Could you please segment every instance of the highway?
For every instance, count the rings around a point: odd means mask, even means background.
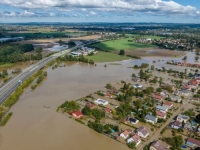
[[[70,49],[64,50],[60,52],[48,57],[43,59],[36,63],[26,68],[19,74],[6,83],[5,85],[0,88],[0,104],[2,104],[9,96],[9,95],[13,93],[20,84],[19,81],[20,79],[22,82],[24,81],[37,71],[44,67],[46,64],[56,58],[69,52],[72,50],[76,49],[77,47],[82,46],[80,45],[78,46],[76,46]]]

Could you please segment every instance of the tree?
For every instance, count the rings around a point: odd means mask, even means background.
[[[154,70],[154,65],[151,65],[151,70]]]
[[[89,107],[87,106],[86,106],[82,109],[82,113],[85,115],[90,115],[91,113],[91,111]]]
[[[187,56],[184,56],[182,60],[187,60]]]
[[[162,92],[162,88],[158,88],[157,87],[156,92],[160,92],[158,93]]]
[[[107,83],[106,86],[107,89],[111,89],[112,87],[113,86],[109,83]]]
[[[43,50],[43,48],[41,47],[37,47],[35,51],[38,53],[41,53]]]
[[[134,149],[136,147],[136,143],[134,142],[129,142],[131,143],[127,143],[127,146],[132,149]]]
[[[195,60],[198,61],[199,60],[199,56],[195,56]]]
[[[71,42],[68,42],[69,47],[72,47],[77,45],[72,41],[69,41]]]
[[[134,74],[133,72],[132,77],[136,77],[135,72]]]
[[[125,51],[124,50],[120,50],[119,55],[125,55]]]

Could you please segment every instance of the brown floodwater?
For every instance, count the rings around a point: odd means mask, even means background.
[[[55,111],[57,107],[67,100],[75,100],[92,93],[104,87],[106,83],[116,84],[122,80],[129,82],[131,79],[130,77],[133,72],[137,73],[139,70],[136,71],[128,67],[144,62],[151,64],[153,59],[151,58],[147,60],[133,60],[117,62],[122,65],[109,65],[105,68],[104,63],[100,63],[96,66],[84,64],[72,63],[67,63],[66,67],[60,67],[54,70],[50,68],[47,69],[48,75],[44,82],[33,91],[27,89],[16,104],[9,110],[14,113],[13,115],[5,127],[0,127],[0,150],[53,150],[57,149],[62,150],[79,150],[77,149],[86,150],[90,149],[100,150],[104,149],[105,150],[116,149],[114,150],[128,149],[126,146],[92,130],[85,126]],[[165,76],[168,74],[155,72],[155,76]],[[159,67],[161,63],[157,63],[154,65]],[[177,69],[181,67],[174,66]]]

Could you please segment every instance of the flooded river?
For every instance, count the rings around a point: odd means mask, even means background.
[[[130,77],[134,70],[128,67],[144,62],[151,63],[156,58],[150,58],[143,60],[131,60],[119,62],[122,65],[109,65],[105,68],[104,63],[98,64],[95,66],[85,64],[71,63],[67,64],[66,67],[61,67],[54,70],[50,68],[47,69],[48,75],[44,83],[39,86],[33,91],[27,89],[20,99],[10,110],[13,114],[13,115],[5,127],[0,127],[0,150],[53,150],[57,149],[62,150],[93,150],[91,149],[100,150],[108,150],[113,149],[117,150],[128,149],[126,146],[111,139],[103,135],[99,134],[85,126],[61,114],[56,112],[56,108],[66,100],[74,100],[92,93],[104,87],[106,83],[116,84],[122,80],[126,81],[130,81]],[[157,76],[163,76],[163,73],[157,73]],[[159,67],[160,63],[156,62],[155,66]],[[167,60],[166,60],[161,63],[165,64]],[[174,67],[179,68],[176,66],[172,66]]]

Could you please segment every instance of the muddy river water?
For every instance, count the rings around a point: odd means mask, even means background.
[[[103,67],[105,63],[99,63],[96,67],[94,66],[84,64],[72,63],[66,65],[66,67],[61,67],[54,70],[50,68],[47,69],[48,75],[45,81],[33,91],[27,89],[20,99],[10,110],[13,114],[13,115],[5,127],[0,127],[0,150],[55,150],[57,149],[62,150],[94,150],[108,150],[113,149],[117,150],[128,149],[126,146],[111,139],[103,135],[99,134],[85,126],[61,114],[56,112],[56,108],[65,101],[76,99],[91,94],[104,87],[106,83],[116,84],[122,80],[126,81],[130,81],[130,77],[134,70],[129,67],[142,62],[152,63],[153,60],[157,60],[160,58],[148,58],[144,60],[133,60],[118,62],[122,65],[110,65],[107,63],[107,68]],[[158,67],[163,64],[165,67],[166,60],[154,64]],[[157,76],[163,76],[163,74],[158,73]],[[172,66],[176,69],[181,68],[176,66]]]

